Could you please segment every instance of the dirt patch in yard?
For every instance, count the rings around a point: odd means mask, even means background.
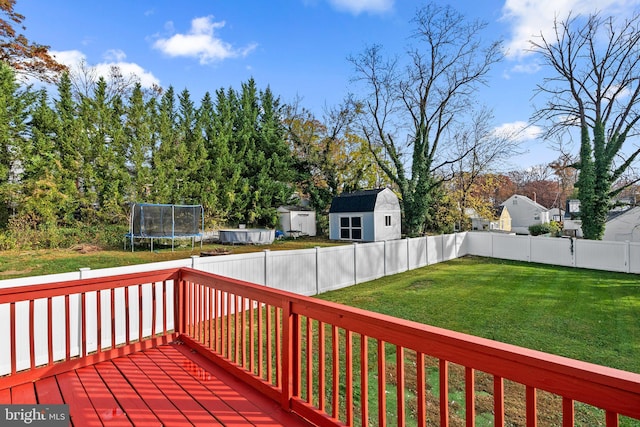
[[[78,253],[85,254],[98,252],[102,250],[102,248],[96,245],[88,244],[79,244],[69,248],[73,251],[74,251]]]

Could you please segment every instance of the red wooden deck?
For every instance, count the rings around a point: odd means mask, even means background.
[[[594,421],[585,424],[618,427],[624,416],[640,421],[640,374],[626,372],[352,308],[186,268],[180,268],[46,284],[0,289],[0,403],[68,403],[74,426],[119,425],[153,426],[212,425],[305,426],[307,421],[322,427],[385,425],[448,426],[463,420],[468,427],[476,426],[476,413],[493,418],[493,425],[548,425],[574,426],[586,410],[598,412]],[[562,408],[548,406],[537,392],[554,395]],[[514,399],[505,384],[518,383],[523,395]],[[511,409],[523,412],[524,422],[516,421]]]
[[[69,404],[71,421],[74,426],[212,426],[310,426],[303,419],[292,413],[285,412],[277,402],[265,396],[203,357],[186,345],[172,343],[63,373],[36,381],[0,390],[0,402],[18,404]]]

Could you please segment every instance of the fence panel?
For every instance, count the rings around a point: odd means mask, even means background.
[[[385,276],[385,266],[383,262],[385,250],[385,242],[370,242],[372,243],[356,244],[354,248],[356,252],[356,283],[360,283],[376,279]]]
[[[198,258],[194,264],[195,268],[212,273],[220,275],[263,285],[265,284],[265,252],[258,252],[256,253],[241,254]]]
[[[386,267],[385,271],[387,275],[403,272],[408,270],[408,263],[407,242],[404,240],[395,240],[385,241],[384,262]]]
[[[427,265],[438,263],[443,261],[442,250],[442,236],[441,235],[437,236],[428,236],[426,244],[427,244]]]
[[[449,234],[447,235],[442,235],[442,260],[445,261],[454,259],[458,257],[458,253],[461,242],[458,241],[458,234]]]
[[[541,237],[532,237],[530,242],[531,246],[531,262],[564,266],[573,266],[574,260],[574,241],[568,238],[558,239],[559,238]]]
[[[575,241],[576,267],[611,271],[626,272],[628,266],[627,255],[628,244],[624,242],[600,241],[593,241],[579,239]]]
[[[319,249],[318,260],[318,290],[320,293],[341,288],[355,284],[354,266],[355,262],[355,252],[352,244],[347,246],[340,246],[324,248]]]
[[[640,274],[640,243],[629,243],[629,272],[632,273]]]
[[[493,236],[493,257],[497,258],[522,261],[530,261],[530,251],[529,236],[501,235],[497,234]]]
[[[408,238],[408,247],[409,253],[408,255],[409,269],[414,269],[422,267],[427,265],[427,237],[420,237],[418,238]]]
[[[465,234],[465,242],[466,254],[478,256],[491,257],[493,256],[493,237],[496,233],[478,232],[469,232]]]
[[[316,261],[317,249],[303,249],[294,251],[278,251],[268,252],[266,257],[267,267],[267,279],[266,283],[268,287],[284,290],[307,296],[316,294]]]

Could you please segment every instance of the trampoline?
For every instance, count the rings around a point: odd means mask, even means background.
[[[137,203],[132,205],[130,219],[129,233],[125,235],[124,250],[129,240],[133,253],[136,240],[150,239],[151,252],[153,250],[154,240],[167,239],[171,240],[172,252],[174,248],[174,240],[179,239],[191,239],[193,249],[196,237],[200,237],[200,244],[202,248],[202,232],[204,228],[204,220],[203,209],[201,205],[182,205]]]

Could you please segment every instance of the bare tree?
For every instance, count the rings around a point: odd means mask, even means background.
[[[371,46],[359,55],[350,59],[355,68],[356,80],[367,88],[362,104],[365,114],[361,129],[371,147],[382,147],[385,156],[390,162],[389,166],[384,164],[383,158],[376,156],[379,165],[399,189],[404,213],[404,231],[411,235],[421,233],[429,223],[430,211],[441,193],[442,175],[450,165],[473,153],[472,149],[462,153],[457,152],[448,132],[452,124],[462,120],[469,111],[475,91],[484,81],[491,66],[502,58],[500,41],[482,45],[481,33],[487,24],[477,21],[468,21],[450,7],[432,3],[418,10],[413,20],[416,26],[412,40],[416,43],[408,48],[403,58],[384,58],[381,46]]]
[[[493,201],[490,197],[477,197],[479,192],[477,187],[489,187],[499,180],[494,174],[501,165],[506,164],[512,156],[521,152],[517,131],[509,132],[498,132],[492,125],[494,117],[491,111],[485,108],[474,112],[468,121],[454,127],[452,138],[453,148],[450,152],[460,160],[449,164],[449,172],[442,175],[443,179],[451,179],[450,189],[459,211],[460,221],[463,218],[466,208],[471,207],[479,214],[488,218],[492,217]]]
[[[537,110],[533,118],[535,122],[548,123],[547,136],[553,136],[572,128],[580,129],[580,149],[578,162],[574,165],[579,173],[577,184],[584,238],[600,239],[604,232],[604,226],[612,198],[623,190],[624,186],[614,189],[613,185],[634,162],[640,153],[638,145],[630,147],[630,138],[637,135],[639,115],[640,89],[640,15],[636,13],[622,22],[595,14],[583,19],[569,15],[565,21],[555,21],[553,39],[542,35],[532,43],[532,50],[542,57],[545,64],[553,70],[553,75],[542,82],[538,88],[538,95],[546,97],[546,106]]]

